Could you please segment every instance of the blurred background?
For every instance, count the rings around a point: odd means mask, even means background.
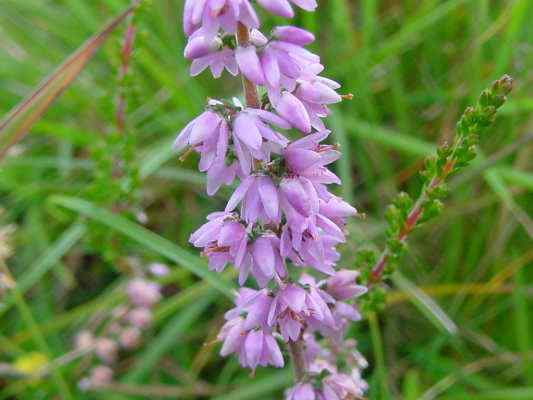
[[[291,370],[260,369],[254,376],[239,368],[235,359],[221,359],[214,339],[231,302],[192,272],[205,270],[207,264],[188,243],[188,237],[210,212],[223,208],[230,189],[208,199],[194,154],[181,163],[170,147],[177,131],[202,110],[206,98],[240,96],[240,82],[226,74],[216,82],[206,73],[195,79],[189,77],[181,25],[182,0],[151,0],[116,27],[81,73],[0,164],[0,256],[12,255],[6,262],[18,285],[12,289],[8,276],[0,284],[5,290],[0,308],[0,399],[101,399],[152,398],[277,399],[291,380]],[[358,248],[383,248],[385,208],[400,189],[416,197],[421,185],[417,172],[436,145],[451,140],[458,117],[493,80],[508,72],[515,80],[515,90],[494,124],[481,138],[480,155],[464,173],[453,178],[442,215],[413,234],[397,278],[388,291],[385,308],[354,325],[350,333],[371,365],[364,373],[370,384],[369,399],[533,399],[533,268],[533,146],[533,24],[532,0],[323,0],[317,13],[299,13],[293,23],[315,32],[318,40],[311,48],[323,57],[325,75],[341,82],[345,93],[354,93],[354,100],[335,106],[329,124],[345,155],[334,167],[344,183],[337,191],[366,216],[350,222],[351,239],[343,248],[343,267],[356,268],[354,254]],[[129,5],[124,0],[1,0],[0,8],[0,115],[4,115],[92,35]],[[72,355],[75,335],[125,299],[124,283],[134,270],[155,262],[166,263],[172,272],[162,279],[164,297],[155,309],[153,323],[138,349],[123,355],[115,369],[115,385],[100,391],[81,391],[78,386],[91,364]],[[128,24],[135,26],[136,33],[127,76],[121,77],[121,49]],[[29,379],[12,372],[34,372],[45,365],[47,377]],[[264,27],[285,22],[262,15]],[[124,121],[117,117],[117,104],[124,104]],[[233,284],[231,275],[221,275],[220,284]]]

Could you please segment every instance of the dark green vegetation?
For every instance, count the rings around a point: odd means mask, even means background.
[[[532,69],[533,5],[532,1],[446,0],[367,1],[323,0],[318,14],[300,14],[298,23],[317,33],[316,51],[323,55],[327,75],[342,82],[346,93],[354,92],[354,100],[335,107],[331,127],[345,154],[335,168],[345,184],[337,190],[367,217],[350,222],[351,241],[343,247],[345,268],[355,268],[355,249],[385,247],[385,209],[400,190],[416,197],[424,180],[416,174],[436,145],[451,140],[460,113],[476,100],[482,89],[506,72],[516,80],[511,100],[499,112],[495,125],[480,137],[480,156],[449,184],[450,193],[439,217],[412,233],[387,293],[386,307],[353,327],[352,333],[372,366],[367,370],[371,399],[533,399],[533,314],[531,310],[533,250],[533,178]],[[72,338],[96,312],[103,312],[124,298],[121,288],[129,271],[123,266],[125,256],[138,256],[147,263],[158,260],[170,263],[173,272],[167,279],[166,297],[157,310],[155,325],[139,351],[124,358],[118,369],[119,385],[111,390],[124,396],[107,393],[80,394],[76,385],[84,372],[76,361],[58,368],[61,363],[49,364],[50,374],[40,382],[0,377],[0,398],[35,399],[70,398],[76,399],[143,398],[156,398],[162,389],[194,399],[198,390],[215,399],[275,399],[291,379],[289,370],[259,370],[254,380],[232,360],[220,360],[213,339],[230,302],[225,296],[231,287],[229,276],[206,275],[206,264],[187,243],[188,236],[210,212],[223,208],[225,196],[206,197],[203,177],[195,171],[195,155],[180,163],[169,147],[177,131],[200,111],[207,97],[240,95],[239,81],[226,76],[215,83],[207,75],[191,80],[181,54],[184,45],[180,25],[181,0],[154,0],[137,12],[134,22],[138,30],[128,77],[119,81],[120,49],[126,25],[120,25],[77,79],[0,164],[1,223],[18,225],[13,238],[14,256],[7,262],[19,285],[4,296],[0,316],[0,366],[30,359],[56,359],[72,350]],[[127,0],[3,0],[0,9],[0,115],[4,115],[104,23],[127,7]],[[125,127],[121,133],[115,121],[115,103],[120,93],[127,100]],[[144,228],[134,218],[142,210],[149,216]]]

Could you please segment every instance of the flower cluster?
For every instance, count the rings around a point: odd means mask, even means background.
[[[287,399],[343,399],[364,394],[366,383],[360,378],[360,369],[364,366],[354,349],[355,343],[345,340],[344,334],[349,321],[357,321],[361,317],[352,300],[366,292],[366,288],[356,283],[358,272],[336,268],[340,257],[337,246],[346,241],[345,225],[349,217],[356,215],[356,209],[329,191],[328,185],[341,183],[339,178],[327,167],[341,156],[338,146],[325,143],[330,133],[322,121],[329,115],[329,106],[344,99],[337,91],[341,84],[320,75],[324,69],[319,57],[304,47],[315,40],[314,34],[293,26],[275,27],[267,37],[259,31],[260,22],[249,0],[186,0],[184,14],[184,30],[189,39],[183,55],[192,60],[191,75],[196,75],[209,68],[216,79],[225,69],[233,75],[242,75],[248,104],[244,105],[238,100],[209,100],[203,113],[188,124],[178,135],[174,145],[176,151],[193,151],[199,154],[199,169],[207,174],[207,193],[213,196],[222,185],[237,185],[224,210],[210,214],[206,223],[190,236],[190,242],[208,258],[210,269],[220,272],[230,264],[238,270],[241,289],[237,293],[234,308],[226,313],[226,322],[219,334],[222,356],[236,354],[242,366],[254,370],[259,366],[285,366],[281,343],[299,348],[293,360],[300,370],[296,377],[296,386],[286,392]],[[263,8],[279,16],[293,17],[293,4],[311,12],[317,5],[315,0],[257,0]],[[311,268],[295,277],[296,268]],[[337,365],[338,358],[343,358],[342,369]]]
[[[152,319],[152,309],[161,299],[161,287],[151,279],[139,276],[131,279],[126,286],[126,292],[128,299],[128,304],[119,306],[112,310],[109,318],[104,317],[95,319],[96,328],[82,331],[76,336],[75,346],[78,351],[95,357],[101,362],[91,370],[89,376],[83,379],[79,384],[82,389],[101,386],[110,383],[113,377],[113,365],[117,360],[120,351],[130,351],[136,349],[141,343],[143,331],[150,326]],[[154,263],[148,268],[154,277],[165,275],[169,270],[162,264]],[[99,333],[94,333],[97,329]]]

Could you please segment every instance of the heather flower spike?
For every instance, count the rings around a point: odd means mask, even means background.
[[[176,152],[193,150],[199,154],[199,170],[207,174],[207,193],[212,196],[221,186],[238,182],[223,211],[210,214],[206,223],[190,235],[190,244],[199,248],[208,260],[210,269],[219,272],[230,266],[238,270],[240,288],[235,299],[235,308],[225,313],[226,322],[218,335],[222,356],[235,355],[242,366],[254,370],[265,365],[280,368],[285,365],[282,348],[288,348],[295,371],[295,385],[285,393],[288,400],[348,399],[364,395],[367,385],[361,378],[362,363],[354,342],[345,340],[344,335],[349,323],[361,319],[354,299],[366,293],[366,287],[357,284],[358,271],[338,269],[340,256],[336,246],[346,242],[346,219],[356,214],[356,209],[330,192],[327,186],[341,183],[339,178],[327,168],[341,156],[338,146],[325,143],[330,133],[322,120],[329,115],[329,106],[342,101],[338,83],[321,75],[324,69],[319,56],[304,48],[315,40],[313,33],[291,25],[277,26],[267,35],[261,32],[257,14],[248,0],[186,0],[184,13],[184,29],[188,39],[184,52],[185,57],[192,60],[191,75],[196,75],[208,67],[217,79],[224,69],[242,76],[246,105],[237,100],[210,100],[202,113],[180,132],[174,144]],[[134,327],[142,327],[147,317],[143,312],[157,297],[157,288],[135,280],[128,290],[137,307],[130,315]],[[290,18],[294,16],[293,5],[311,12],[318,6],[316,0],[257,0],[258,4],[275,15]],[[134,342],[136,330],[124,333],[123,342]],[[341,348],[348,350],[349,358],[334,352]],[[266,95],[258,99],[258,85]]]

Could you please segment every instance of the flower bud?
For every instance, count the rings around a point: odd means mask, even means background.
[[[150,307],[159,301],[161,297],[159,285],[153,282],[138,278],[130,281],[127,287],[127,292],[130,300],[134,305],[142,307]]]
[[[116,360],[118,352],[118,347],[115,341],[111,339],[107,338],[100,338],[96,341],[95,348],[95,352],[98,357],[104,362],[109,364],[114,362]]]
[[[140,329],[147,328],[145,327],[149,326],[152,320],[152,315],[151,311],[147,308],[140,307],[134,309],[130,311],[127,317],[128,321],[134,326]]]
[[[95,339],[92,333],[88,331],[82,331],[76,336],[75,341],[75,348],[78,350],[87,350],[94,346],[95,342]]]
[[[101,387],[111,383],[113,376],[113,370],[106,366],[96,366],[91,372],[89,380],[89,387]]]
[[[314,42],[315,36],[310,32],[300,28],[292,26],[278,26],[273,31],[273,36],[279,40],[284,41],[302,46],[304,46]]]
[[[198,35],[191,38],[187,44],[184,51],[184,56],[189,59],[196,59],[204,56],[219,49],[222,45],[222,41],[218,37],[210,38],[206,37],[202,35]]]
[[[138,328],[134,327],[129,327],[121,332],[119,339],[121,346],[127,349],[133,349],[137,347],[140,343],[141,336],[141,332]]]

